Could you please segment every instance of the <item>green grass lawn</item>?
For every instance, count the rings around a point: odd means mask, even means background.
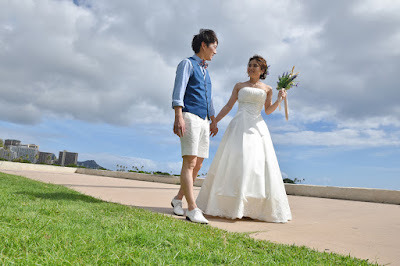
[[[194,224],[163,215],[140,209],[102,201],[79,193],[61,186],[41,183],[21,177],[0,173],[0,264],[35,265],[115,264],[190,265],[230,264],[245,265],[253,264],[260,265],[369,265],[367,261],[329,253],[322,253],[303,247],[275,244],[265,241],[255,240],[244,234],[230,233],[210,226]]]

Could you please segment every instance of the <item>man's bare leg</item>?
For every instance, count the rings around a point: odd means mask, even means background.
[[[198,175],[199,170],[201,169],[204,158],[197,157],[196,164],[194,168],[193,169],[192,178],[193,176],[193,184],[196,179]],[[182,187],[183,186],[181,186],[178,193],[175,197],[175,199],[182,200],[184,196],[184,191]]]
[[[193,178],[194,170],[196,167],[198,158],[195,156],[183,156],[183,161],[180,179],[181,183],[181,190],[182,190],[187,202],[188,206],[188,210],[190,211],[196,208],[197,206],[195,202],[193,191]]]

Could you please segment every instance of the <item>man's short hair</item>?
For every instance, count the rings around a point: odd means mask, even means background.
[[[215,32],[213,30],[207,29],[200,29],[199,33],[193,37],[192,46],[193,51],[197,54],[200,50],[201,44],[203,41],[207,46],[208,48],[209,44],[217,42],[218,44],[218,39]]]

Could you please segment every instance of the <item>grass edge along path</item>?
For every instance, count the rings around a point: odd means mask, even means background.
[[[206,265],[214,264],[269,265],[370,265],[368,261],[330,253],[321,253],[308,248],[291,245],[276,244],[266,241],[256,240],[243,233],[232,233],[209,226],[194,224],[160,214],[141,209],[103,201],[82,194],[62,186],[43,183],[18,176],[0,173],[0,264],[55,264],[59,265],[94,264],[120,264],[171,265],[175,264]]]

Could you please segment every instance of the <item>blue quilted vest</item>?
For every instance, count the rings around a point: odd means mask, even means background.
[[[193,73],[190,77],[187,85],[184,97],[184,105],[183,112],[189,112],[199,116],[203,119],[207,118],[210,119],[209,115],[211,107],[211,91],[212,87],[211,84],[211,80],[207,70],[205,79],[201,68],[198,62],[192,57],[188,58],[191,62],[193,66]]]

